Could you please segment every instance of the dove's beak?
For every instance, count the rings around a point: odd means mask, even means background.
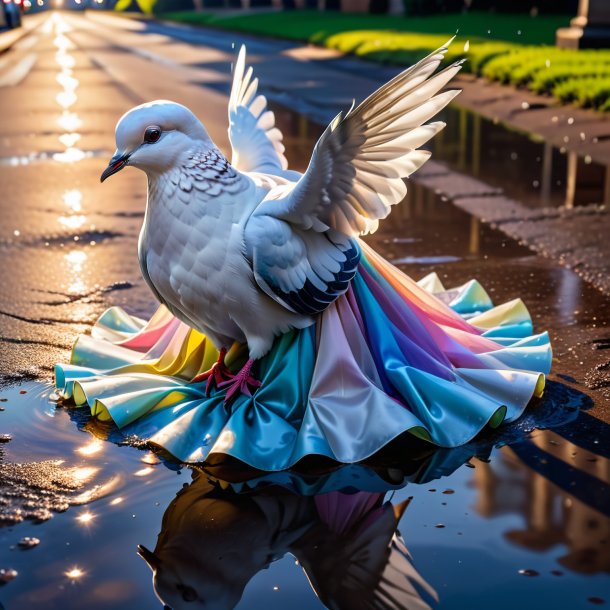
[[[108,167],[105,169],[100,178],[100,181],[103,182],[110,176],[116,173],[122,169],[128,163],[130,154],[124,154],[116,153],[112,158],[109,163]]]

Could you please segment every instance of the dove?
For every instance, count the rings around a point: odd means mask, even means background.
[[[442,121],[428,122],[460,92],[455,89],[443,90],[463,65],[460,60],[439,71],[448,43],[379,88],[358,105],[336,115],[318,140],[305,173],[289,170],[279,129],[246,59],[245,46],[239,49],[228,106],[231,162],[222,154],[194,113],[183,105],[162,99],[134,107],[119,120],[116,129],[116,151],[102,175],[101,182],[129,165],[143,171],[148,177],[148,200],[138,245],[138,255],[143,277],[158,300],[178,319],[204,334],[219,351],[218,362],[208,371],[192,379],[193,384],[205,381],[207,394],[213,385],[226,390],[226,402],[242,393],[248,395],[261,385],[252,372],[253,364],[268,353],[278,335],[314,324],[318,316],[348,290],[360,267],[360,237],[376,230],[379,223],[406,194],[405,180],[431,156],[420,148],[446,125]],[[241,370],[233,375],[223,361],[233,342],[247,344],[249,358]]]
[[[385,499],[385,492],[352,492],[331,491],[311,496],[302,496],[279,485],[245,486],[241,492],[225,481],[212,480],[208,472],[194,472],[192,483],[180,490],[165,511],[154,552],[139,544],[138,553],[153,571],[154,591],[167,609],[182,610],[197,608],[228,610],[238,605],[248,584],[261,570],[290,553],[296,558],[312,588],[325,608],[359,610],[432,610],[424,597],[438,602],[438,595],[417,570],[397,527],[411,499],[393,505]]]

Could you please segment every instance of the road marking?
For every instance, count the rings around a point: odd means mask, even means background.
[[[37,61],[38,57],[37,53],[30,53],[24,57],[8,71],[0,77],[0,87],[15,86],[19,84],[28,74]]]

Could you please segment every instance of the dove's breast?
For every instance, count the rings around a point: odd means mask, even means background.
[[[161,184],[150,189],[146,216],[140,237],[139,256],[143,275],[157,297],[178,318],[209,336],[217,346],[229,345],[234,341],[253,343],[253,333],[261,332],[260,351],[265,352],[276,334],[303,323],[291,321],[293,314],[280,307],[257,288],[250,262],[246,259],[243,234],[245,222],[264,194],[256,183],[244,176],[240,190],[224,191],[209,197],[192,188],[188,198]]]

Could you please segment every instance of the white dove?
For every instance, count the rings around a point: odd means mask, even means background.
[[[128,165],[141,169],[148,175],[148,202],[139,241],[139,259],[143,275],[155,295],[177,318],[206,335],[220,352],[217,364],[192,382],[207,380],[206,391],[214,380],[218,387],[228,388],[225,401],[261,385],[251,374],[252,364],[270,350],[276,336],[293,329],[302,329],[314,323],[316,316],[347,290],[358,269],[359,255],[358,236],[375,231],[379,223],[406,194],[405,180],[427,160],[431,153],[417,149],[446,125],[442,122],[425,123],[448,104],[460,90],[441,91],[460,69],[462,60],[436,73],[448,45],[444,46],[378,89],[357,107],[338,115],[319,138],[304,174],[288,170],[280,133],[264,96],[256,94],[258,82],[250,68],[245,69],[245,47],[239,51],[229,103],[229,133],[232,149],[231,164],[209,137],[203,125],[187,107],[168,101],[157,101],[136,107],[121,117],[116,128],[117,149],[101,181]],[[247,343],[250,359],[235,376],[224,365],[225,353],[234,342]]]

